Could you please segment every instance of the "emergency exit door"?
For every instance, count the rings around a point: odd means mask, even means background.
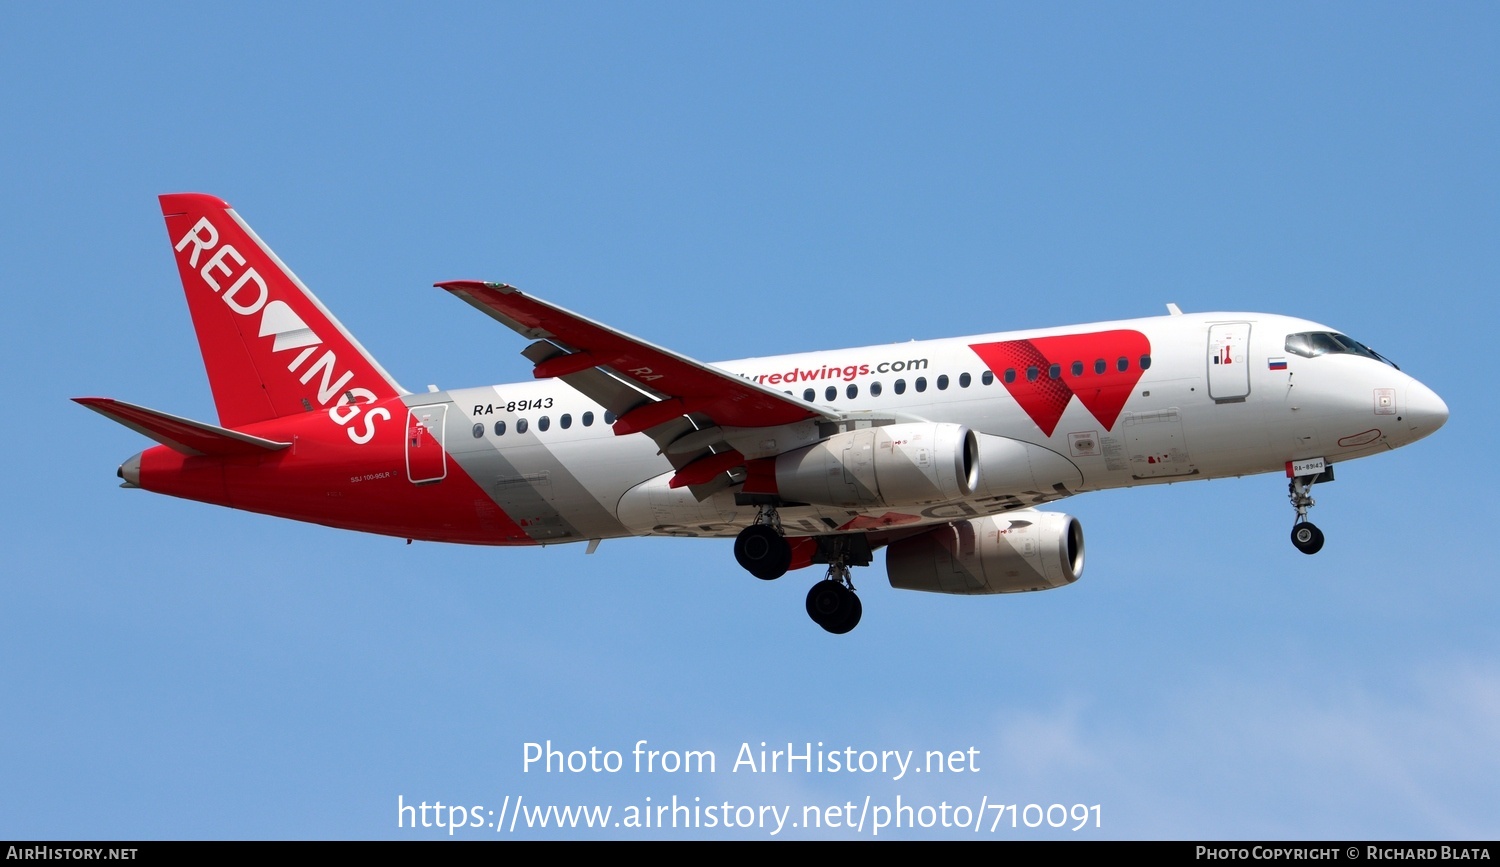
[[[409,409],[406,430],[406,458],[408,478],[414,484],[428,484],[440,482],[446,477],[446,457],[443,445],[447,404],[413,407]]]

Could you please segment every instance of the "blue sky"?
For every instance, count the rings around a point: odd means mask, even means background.
[[[1488,354],[1500,275],[1500,15],[1491,4],[753,4],[302,4],[182,4],[9,4],[0,12],[3,182],[4,365],[20,415],[44,433],[11,440],[0,604],[0,838],[421,838],[445,832],[396,828],[397,803],[632,805],[671,800],[753,805],[1098,803],[1097,830],[997,830],[993,838],[1486,838],[1500,836],[1500,648],[1491,528],[1496,524]],[[1085,524],[1089,564],[1079,584],[1045,594],[973,599],[895,592],[880,562],[856,575],[866,606],[861,628],[839,640],[811,626],[801,608],[808,573],[762,584],[737,569],[727,541],[630,540],[532,550],[411,545],[116,489],[113,469],[145,441],[66,401],[103,394],[206,420],[215,417],[154,196],[188,189],[224,196],[403,384],[455,387],[528,379],[523,340],[430,286],[442,278],[500,279],[647,339],[707,360],[1157,314],[1169,300],[1188,310],[1264,310],[1322,321],[1374,346],[1447,399],[1453,419],[1430,441],[1341,468],[1313,514],[1330,541],[1315,559],[1291,549],[1284,479],[1270,476],[1094,494],[1058,504]],[[908,777],[729,772],[741,743],[906,751],[977,749],[979,772]],[[716,774],[546,774],[522,771],[525,742],[626,752],[642,738],[658,749],[715,751]],[[464,830],[465,838],[600,837],[598,832]],[[667,837],[759,839],[763,828],[666,833]],[[839,839],[869,832],[786,830],[781,835]],[[927,839],[956,833],[935,827],[882,834]]]

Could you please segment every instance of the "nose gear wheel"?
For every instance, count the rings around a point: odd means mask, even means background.
[[[1324,535],[1320,529],[1310,522],[1303,522],[1294,524],[1291,534],[1292,543],[1299,551],[1310,555],[1318,552],[1324,544]]]

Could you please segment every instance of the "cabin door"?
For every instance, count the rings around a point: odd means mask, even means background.
[[[1216,324],[1210,327],[1208,347],[1208,395],[1216,402],[1234,402],[1243,401],[1250,391],[1248,355],[1250,331],[1250,322]]]

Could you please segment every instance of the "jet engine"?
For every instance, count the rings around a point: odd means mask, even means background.
[[[940,423],[906,423],[849,431],[775,458],[777,492],[786,501],[855,508],[920,506],[970,497],[980,480],[976,437],[966,426]]]
[[[954,522],[890,544],[886,558],[889,582],[894,588],[966,595],[990,594],[1050,589],[1073,583],[1083,572],[1084,542],[1080,523],[1072,516],[1060,513],[1023,510],[1000,515]]]

